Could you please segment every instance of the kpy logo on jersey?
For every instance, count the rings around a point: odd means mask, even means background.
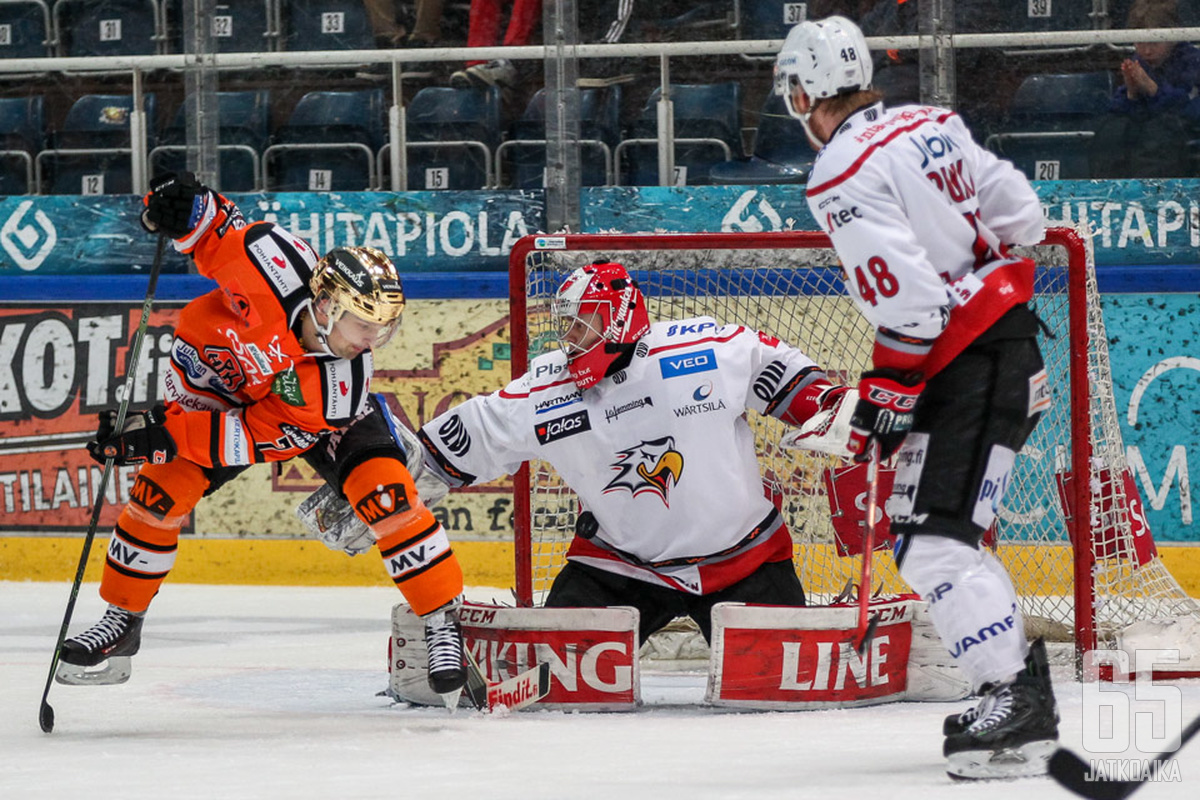
[[[684,468],[684,457],[675,448],[675,438],[668,436],[659,439],[644,441],[632,447],[618,452],[616,461],[610,466],[619,472],[604,489],[605,493],[622,489],[629,490],[635,497],[646,492],[654,493],[669,507],[669,489],[678,482]]]

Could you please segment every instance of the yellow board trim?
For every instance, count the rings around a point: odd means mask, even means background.
[[[389,585],[389,580],[378,557],[371,552],[352,557],[331,551],[317,541],[286,539],[182,539],[170,582],[242,585],[300,585],[345,586]],[[0,580],[23,581],[70,581],[74,577],[82,544],[82,537],[15,536],[0,538]],[[453,543],[467,585],[508,588],[515,585],[512,542],[460,541]],[[1068,594],[1070,588],[1066,547],[1001,547],[1000,556],[1017,573],[1010,551],[1021,550],[1021,562],[1055,566],[1036,576],[1022,575],[1020,583],[1036,594]],[[1189,595],[1200,598],[1200,546],[1158,546],[1165,566]],[[94,542],[85,581],[99,581],[107,536]],[[810,591],[825,591],[832,587],[812,587]]]

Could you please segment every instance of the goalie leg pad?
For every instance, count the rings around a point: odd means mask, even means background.
[[[899,574],[928,602],[930,617],[954,661],[963,668],[976,690],[984,683],[1008,680],[1023,668],[1028,648],[1015,592],[1003,568],[990,552],[947,537],[917,534],[904,537],[898,548]]]

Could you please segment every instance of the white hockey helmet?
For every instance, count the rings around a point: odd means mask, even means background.
[[[793,105],[793,88],[800,87],[809,98],[814,101],[869,88],[873,75],[872,59],[863,34],[856,24],[843,16],[833,16],[817,21],[806,21],[795,26],[790,30],[777,58],[775,68],[775,92],[783,96],[789,113],[797,119],[805,119]]]

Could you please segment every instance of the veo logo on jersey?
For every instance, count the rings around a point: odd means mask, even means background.
[[[535,426],[535,434],[540,444],[545,445],[591,429],[589,416],[586,409],[572,414],[542,423]]]
[[[710,348],[704,350],[664,357],[659,360],[661,374],[664,379],[718,369],[714,350]]]

